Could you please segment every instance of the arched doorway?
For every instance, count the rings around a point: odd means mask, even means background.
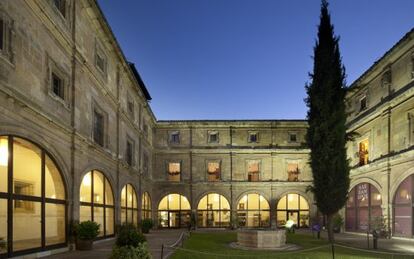
[[[393,228],[395,236],[413,238],[414,234],[414,218],[413,220],[414,212],[414,205],[413,201],[414,189],[414,174],[409,176],[402,182],[400,184],[397,190],[394,195],[393,205],[394,211],[394,224]]]
[[[121,222],[122,224],[127,223],[133,224],[137,226],[138,224],[138,213],[137,196],[134,187],[130,184],[126,184],[123,188],[121,192]]]
[[[102,172],[95,170],[93,170],[85,174],[82,181],[80,189],[80,222],[90,220],[100,224],[100,230],[99,237],[103,238],[115,235],[114,234],[114,204],[112,188],[108,180]]]
[[[219,194],[215,193],[211,193],[204,196],[200,201],[197,208],[198,215],[197,220],[198,220],[197,225],[199,227],[226,227],[230,226],[230,206],[228,200],[223,196]]]
[[[242,197],[239,201],[237,208],[237,212],[238,222],[239,226],[244,227],[266,227],[270,226],[270,207],[268,202],[263,196],[256,193],[250,193],[252,194],[247,194]]]
[[[51,157],[46,151],[35,144],[25,139],[13,136],[0,136],[0,237],[7,243],[6,247],[0,247],[0,255],[10,257],[17,253],[34,252],[54,247],[65,246],[66,242],[66,191],[64,182],[59,169]]]
[[[142,196],[142,202],[141,206],[142,212],[142,219],[152,219],[151,199],[148,192],[144,192]]]
[[[185,196],[178,194],[167,194],[160,202],[158,208],[158,214],[159,226],[165,228],[175,228],[186,227],[190,224],[191,212],[191,208],[190,204]]]
[[[286,225],[287,220],[292,220],[297,227],[309,227],[309,205],[305,198],[298,194],[293,193],[289,193],[280,199],[277,205],[277,211],[276,215],[277,219],[277,226],[282,227]]]
[[[381,210],[382,199],[381,195],[377,189],[372,185],[368,183],[360,183],[353,188],[349,193],[348,198],[346,205],[346,210],[345,229],[348,231],[365,232],[370,229],[370,223],[374,220],[379,219],[382,215],[382,208]]]

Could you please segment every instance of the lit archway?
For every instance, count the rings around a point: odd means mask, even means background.
[[[197,208],[198,215],[197,220],[197,227],[226,227],[230,226],[230,206],[228,200],[223,196],[219,194],[215,193],[211,193],[204,196],[200,201]]]
[[[26,250],[42,250],[50,247],[65,246],[66,242],[66,191],[64,182],[59,169],[51,157],[46,151],[30,141],[14,136],[0,136],[0,235],[8,245],[0,247],[0,257],[11,257],[17,252],[22,253]]]
[[[185,196],[178,194],[169,194],[164,197],[160,202],[158,208],[158,214],[159,226],[165,228],[175,228],[186,227],[190,224],[191,208],[190,204]]]
[[[394,212],[394,222],[393,231],[395,236],[405,237],[412,238],[414,235],[414,205],[413,201],[414,189],[414,174],[409,176],[405,180],[401,182],[394,196],[393,204]]]
[[[130,184],[126,184],[123,188],[121,192],[121,222],[122,224],[127,223],[129,223],[137,225],[138,223],[138,213],[137,196],[134,187]]]
[[[142,212],[142,219],[152,219],[151,199],[148,192],[144,192],[142,196],[142,202],[141,206]]]
[[[305,198],[298,194],[293,193],[289,193],[280,199],[277,205],[277,211],[276,215],[277,219],[277,226],[280,227],[286,226],[285,225],[288,220],[292,220],[297,227],[309,227],[309,205]]]
[[[250,193],[252,194],[247,194],[242,197],[239,201],[237,208],[237,214],[238,222],[239,226],[244,227],[265,227],[270,226],[270,207],[268,201],[261,195],[254,193]]]
[[[379,219],[382,215],[382,208],[381,210],[382,199],[381,195],[376,187],[368,183],[360,183],[353,188],[349,193],[348,198],[346,205],[346,210],[345,229],[348,231],[364,232],[368,231],[370,227],[370,223],[374,220]]]
[[[93,170],[85,174],[82,181],[80,189],[80,222],[90,220],[100,224],[100,232],[99,237],[106,237],[114,235],[114,200],[111,186],[108,180],[104,175],[104,174],[96,170]]]

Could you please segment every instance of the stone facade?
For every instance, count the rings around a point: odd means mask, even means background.
[[[306,190],[312,180],[308,160],[309,150],[305,147],[306,120],[186,121],[157,121],[149,106],[150,96],[134,66],[128,63],[98,5],[94,0],[41,1],[25,0],[5,0],[0,2],[0,23],[3,27],[0,49],[0,136],[14,136],[24,138],[45,150],[57,165],[64,182],[66,197],[66,238],[71,222],[80,220],[80,187],[84,175],[92,170],[98,170],[105,176],[113,190],[115,224],[121,224],[121,189],[131,183],[137,194],[138,219],[141,219],[141,198],[144,191],[150,195],[153,221],[159,222],[157,210],[161,199],[169,194],[175,193],[186,196],[195,215],[200,200],[208,193],[217,193],[229,200],[232,220],[237,218],[237,205],[244,195],[252,193],[259,194],[270,203],[270,225],[276,227],[278,218],[276,211],[277,203],[287,194],[299,194],[309,205],[308,211],[311,217],[316,214],[313,198]],[[380,192],[382,199],[382,214],[393,219],[393,198],[401,182],[414,173],[414,103],[413,99],[414,57],[414,32],[410,32],[353,84],[347,96],[349,107],[348,130],[359,134],[347,147],[352,167],[351,174],[351,189],[359,183],[370,183]],[[12,188],[0,193],[0,204],[7,204],[10,212],[5,217],[12,218]],[[359,144],[368,140],[367,164],[359,166]],[[179,181],[169,180],[169,163],[180,164]],[[219,176],[213,182],[208,172],[209,161],[219,164]],[[10,226],[2,228],[0,215],[0,236],[14,236]],[[257,164],[258,175],[249,177],[249,166],[252,161]],[[22,253],[31,253],[51,249],[43,245]],[[388,220],[389,228],[393,228],[393,221]],[[1,181],[8,177],[0,173]],[[293,176],[288,173],[296,166]],[[5,251],[11,255],[19,254],[12,251]],[[99,123],[101,132],[95,129]]]

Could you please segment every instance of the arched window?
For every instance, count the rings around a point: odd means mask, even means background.
[[[229,203],[225,197],[216,193],[212,193],[204,196],[200,201],[197,208],[198,216],[198,221],[197,223],[198,227],[226,227],[230,226],[230,207]]]
[[[268,201],[262,196],[258,194],[253,193],[249,194],[243,196],[240,200],[237,207],[237,213],[239,226],[244,227],[266,227],[270,225],[270,209]]]
[[[59,170],[52,158],[48,155],[46,151],[34,144],[24,139],[11,136],[0,136],[0,237],[6,242],[7,246],[0,246],[0,255],[5,254],[9,257],[13,256],[15,252],[23,252],[29,249],[47,248],[52,245],[65,245],[66,241],[66,195],[65,186]],[[8,232],[12,234],[13,239],[9,240]],[[11,203],[11,207],[7,205]]]
[[[138,223],[138,215],[137,196],[134,187],[130,184],[126,184],[123,188],[121,192],[121,222],[122,224],[127,223],[129,223],[137,225]]]
[[[152,219],[152,218],[151,199],[148,192],[144,192],[142,196],[142,219]]]
[[[158,218],[160,227],[167,227],[172,228],[187,227],[189,223],[190,225],[191,208],[189,203],[186,197],[178,194],[169,194],[162,199],[159,204],[158,209]]]
[[[309,227],[309,207],[308,203],[304,197],[298,194],[291,193],[282,197],[279,201],[277,205],[277,211],[276,215],[277,219],[277,226],[280,227],[286,226],[285,225],[288,220],[292,220],[297,227]]]
[[[405,179],[399,186],[394,196],[394,205],[393,203],[394,211],[394,228],[393,226],[395,236],[405,237],[412,238],[414,235],[414,229],[413,231],[414,223],[414,205],[413,201],[414,189],[414,174]]]
[[[347,231],[351,231],[364,232],[368,231],[370,227],[370,222],[382,216],[382,210],[381,208],[382,198],[378,190],[372,185],[368,183],[361,183],[354,187],[349,193],[347,202],[346,207],[346,221],[345,227]]]
[[[100,232],[99,237],[107,237],[114,234],[114,205],[112,188],[106,177],[99,171],[94,170],[87,173],[83,178],[80,189],[80,222],[91,220],[99,224],[100,224]]]

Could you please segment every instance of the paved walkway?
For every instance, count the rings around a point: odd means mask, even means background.
[[[402,239],[393,237],[395,238],[389,239],[378,239],[378,251],[383,251],[399,253],[403,253],[414,254],[414,239]],[[363,249],[367,249],[372,250],[373,248],[373,242],[372,235],[369,236],[369,246],[366,234],[352,233],[335,233],[334,238],[335,236],[335,242],[349,246]],[[320,233],[322,238],[327,239],[327,232],[324,231]],[[297,231],[311,234],[311,231],[301,230]]]
[[[75,250],[64,253],[53,255],[44,258],[51,259],[87,259],[91,258],[100,259],[109,258],[115,241],[114,237],[113,239],[99,241],[94,243],[94,248],[90,251],[79,251]],[[181,229],[173,230],[151,230],[151,233],[145,235],[147,239],[148,243],[148,247],[154,259],[158,259],[161,258],[161,248],[162,244],[167,245],[171,245],[178,240],[182,232],[186,231],[185,229]],[[164,248],[164,258],[169,255],[174,251],[172,249]]]

